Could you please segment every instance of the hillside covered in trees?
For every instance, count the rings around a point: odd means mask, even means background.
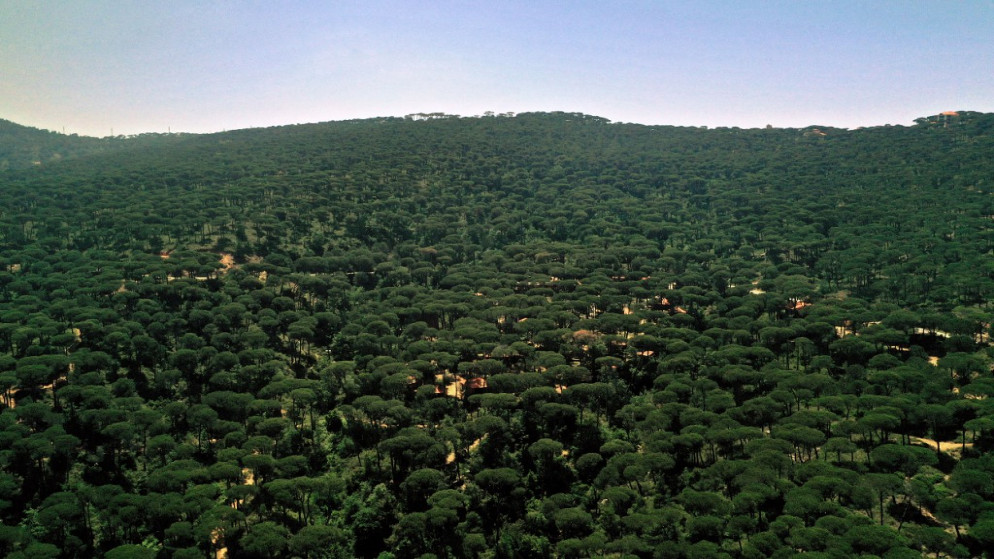
[[[0,415],[0,554],[20,558],[248,558],[589,557],[688,558],[979,556],[994,547],[994,355],[990,341],[994,291],[994,115],[963,112],[919,119],[915,125],[858,129],[705,129],[623,124],[576,113],[373,119],[194,135],[155,135],[97,141],[0,124]]]

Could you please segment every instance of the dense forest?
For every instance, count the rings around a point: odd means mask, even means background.
[[[994,115],[963,111],[918,119],[913,126],[784,129],[692,128],[625,124],[576,113],[503,114],[469,118],[435,114],[190,135],[80,138],[0,122],[0,552],[11,558],[539,558],[977,557],[994,548],[994,353],[990,341],[994,291]]]

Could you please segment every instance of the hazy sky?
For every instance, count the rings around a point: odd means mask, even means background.
[[[172,130],[193,132],[438,111],[463,115],[552,110],[584,112],[623,122],[740,127],[830,125],[845,127],[911,123],[914,118],[954,109],[994,112],[994,1],[951,1],[698,1],[500,1],[258,1],[0,0],[0,118],[46,129],[98,136]]]

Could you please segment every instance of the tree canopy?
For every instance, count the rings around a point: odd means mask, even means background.
[[[193,135],[153,135],[99,140],[58,135],[0,121],[0,551],[10,557],[272,557],[714,557],[982,555],[994,540],[994,422],[992,360],[994,115],[961,111],[953,118],[924,117],[909,127],[773,129],[689,128],[624,124],[574,112],[372,119]]]

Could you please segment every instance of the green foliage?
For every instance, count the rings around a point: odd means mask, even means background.
[[[627,125],[572,113],[352,121],[213,134],[90,139],[0,125],[0,554],[11,557],[205,557],[226,547],[231,557],[717,557],[974,555],[989,549],[994,492],[991,321],[994,284],[991,187],[994,116],[964,112],[951,124],[860,129],[746,130]]]

